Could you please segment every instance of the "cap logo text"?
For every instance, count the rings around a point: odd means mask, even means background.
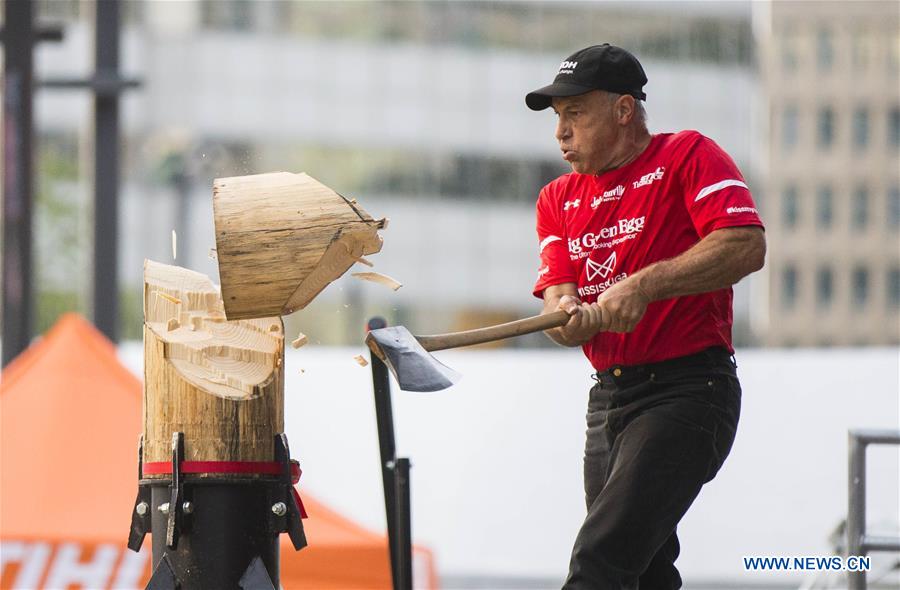
[[[572,74],[578,63],[577,61],[564,61],[560,64],[558,74]]]

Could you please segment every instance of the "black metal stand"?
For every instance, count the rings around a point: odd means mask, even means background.
[[[140,479],[128,547],[138,552],[147,532],[158,532],[152,536],[154,572],[146,590],[226,590],[230,589],[274,590],[279,588],[279,534],[288,532],[297,551],[306,545],[300,514],[293,498],[290,455],[285,434],[275,436],[275,459],[285,467],[280,475],[248,478],[199,477],[184,473],[181,466],[184,460],[184,439],[182,433],[173,433],[172,474],[170,479]],[[139,457],[139,471],[142,475],[141,453]]]
[[[408,458],[396,458],[396,451],[389,376],[388,367],[373,353],[371,359],[372,374],[384,493],[393,586],[394,590],[412,590],[412,554],[410,492],[409,477],[410,463]],[[383,318],[375,317],[368,320],[367,329],[372,330],[386,327],[387,323]]]

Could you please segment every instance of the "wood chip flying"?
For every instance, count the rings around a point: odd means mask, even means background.
[[[172,248],[173,260],[177,260],[177,235],[175,230],[173,229],[171,233],[172,244]]]
[[[153,291],[159,296],[168,301],[177,305],[181,304],[181,300],[177,298],[162,291],[157,290]]]
[[[308,338],[304,333],[299,333],[296,339],[291,342],[291,346],[296,349],[302,347],[308,343]]]
[[[370,363],[361,355],[357,355],[353,357],[356,362],[361,366],[364,367],[368,365]]]
[[[401,283],[390,277],[376,272],[357,272],[350,275],[356,277],[362,280],[365,280],[377,283],[392,289],[392,290],[397,291],[402,285]]]
[[[363,257],[359,257],[356,261],[357,262],[365,265],[370,267],[374,267],[373,263],[367,259]]]

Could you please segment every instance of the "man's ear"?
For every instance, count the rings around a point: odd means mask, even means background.
[[[635,110],[634,97],[630,95],[621,95],[616,101],[614,108],[616,119],[620,124],[627,124],[631,121],[635,114]]]

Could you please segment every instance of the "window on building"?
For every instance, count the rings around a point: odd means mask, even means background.
[[[865,148],[869,142],[869,108],[860,106],[856,108],[853,114],[853,143],[856,148]]]
[[[831,227],[833,222],[833,212],[834,204],[833,191],[830,186],[822,186],[818,188],[817,197],[817,211],[816,215],[818,228],[827,229]]]
[[[900,107],[894,107],[889,110],[888,117],[888,142],[891,147],[895,149],[900,148]]]
[[[816,49],[817,63],[819,70],[823,72],[828,71],[832,68],[834,59],[834,52],[832,34],[830,30],[822,28],[817,32],[816,41]]]
[[[900,226],[900,187],[895,185],[888,190],[888,196],[887,205],[888,209],[887,214],[889,228],[896,231]]]
[[[869,293],[869,272],[867,268],[858,265],[853,271],[852,276],[852,280],[853,300],[855,305],[862,306],[867,302]]]
[[[797,107],[792,105],[787,105],[783,111],[782,130],[782,145],[786,148],[790,148],[796,145],[798,141],[799,128],[798,113]]]
[[[852,201],[852,211],[851,215],[853,228],[862,229],[868,225],[869,217],[869,192],[867,186],[859,185],[854,191]]]
[[[816,299],[819,307],[825,308],[831,305],[833,298],[833,291],[834,283],[833,270],[829,267],[820,267],[817,272],[816,279]]]
[[[783,217],[785,228],[793,228],[798,224],[799,212],[799,207],[797,189],[795,185],[789,185],[785,187],[783,195]]]
[[[896,309],[896,308],[900,307],[900,268],[895,267],[889,270],[887,280],[887,299],[889,306]]]
[[[856,71],[861,72],[866,70],[871,59],[872,51],[872,33],[866,30],[858,30],[853,33],[851,40],[851,63]]]
[[[786,32],[781,39],[781,56],[782,66],[785,72],[791,73],[796,71],[798,63],[795,38],[790,32]]]
[[[818,143],[820,148],[827,149],[831,147],[834,141],[834,121],[835,117],[834,110],[830,107],[821,107],[818,112],[817,121],[817,129]]]
[[[796,267],[792,264],[788,264],[782,271],[782,286],[781,290],[782,304],[785,309],[792,309],[796,305],[798,286],[798,275]]]

